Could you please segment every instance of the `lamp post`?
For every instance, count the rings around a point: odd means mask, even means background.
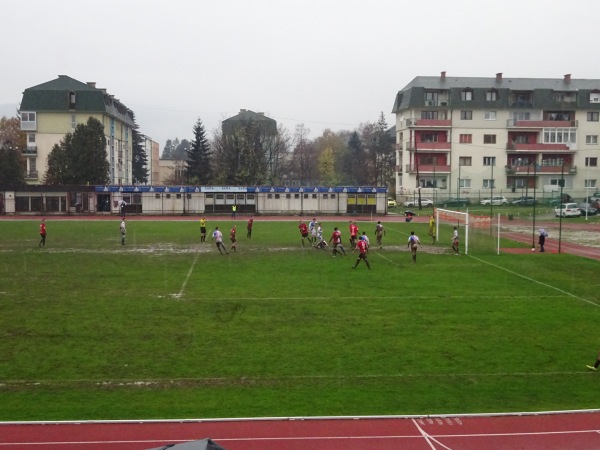
[[[493,197],[494,177],[493,173],[495,162],[495,156],[491,161],[491,170],[490,191],[490,232],[492,232],[493,228]]]
[[[586,195],[586,203],[585,201],[586,209],[586,214],[585,219],[587,222],[588,218],[588,210],[591,206],[591,203],[588,190],[592,186],[587,186],[585,187]]]
[[[458,173],[457,192],[457,210],[460,211],[460,198],[461,178],[461,161],[459,156],[458,167]]]
[[[564,176],[564,158],[561,163],[561,168],[560,191],[560,201],[559,205],[560,210],[559,219],[559,234],[558,253],[561,253],[561,248],[562,226],[562,218],[565,210],[563,202],[563,198]]]
[[[536,216],[536,188],[537,180],[536,182],[537,167],[537,163],[535,160],[533,164],[534,170],[534,175],[533,180],[534,178],[533,195],[533,209],[532,242],[532,250],[535,250],[535,232],[536,222],[535,224]],[[528,169],[529,171],[529,166]]]

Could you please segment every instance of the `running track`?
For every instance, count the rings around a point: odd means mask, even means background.
[[[447,450],[542,449],[547,450],[570,449],[600,449],[600,410],[566,413],[545,413],[538,415],[449,416],[370,418],[345,418],[327,419],[309,418],[267,419],[152,422],[130,422],[32,423],[0,424],[0,448],[48,450],[66,449],[139,450],[209,437],[229,450],[362,450],[366,449],[383,450]]]
[[[362,450],[366,448],[379,450],[398,449],[418,450],[543,449],[548,450],[571,449],[600,449],[600,410],[581,412],[478,416],[472,415],[391,418],[300,418],[278,419],[153,421],[90,422],[0,423],[0,448],[48,450],[67,449],[143,450],[154,447],[210,437],[228,450],[303,450],[309,448],[324,450]],[[582,246],[563,241],[560,246],[562,252],[600,260],[600,248]],[[530,233],[503,232],[502,237],[526,243],[532,242]],[[600,230],[597,224],[563,224],[565,234],[570,229]],[[558,241],[549,239],[545,247],[549,253],[557,253]],[[388,217],[385,221],[402,221],[401,217]],[[283,220],[279,218],[261,217],[256,220]],[[426,221],[426,217],[420,217],[414,221]],[[539,223],[547,228],[553,225]],[[167,217],[147,219],[163,220]],[[353,218],[362,221],[370,218]],[[220,216],[217,220],[228,220]]]

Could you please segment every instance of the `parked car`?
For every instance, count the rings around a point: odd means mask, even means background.
[[[504,196],[493,196],[490,198],[486,198],[480,201],[481,205],[486,206],[491,204],[495,206],[503,206],[507,205],[508,201],[507,200]]]
[[[421,198],[420,203],[421,207],[432,207],[434,202],[430,199],[426,198]],[[406,207],[413,207],[418,203],[418,199],[414,199],[416,200],[411,200],[403,202],[403,206]]]
[[[598,211],[597,209],[588,205],[586,205],[580,204],[579,211],[580,209],[581,215],[582,216],[588,216],[597,215]]]
[[[569,194],[563,193],[562,198],[561,197],[557,197],[551,198],[547,200],[547,205],[552,206],[557,206],[562,203],[566,203],[574,201],[573,200],[573,199]]]
[[[558,206],[560,207],[555,208],[555,217],[578,217],[582,214],[577,203],[563,203]]]
[[[388,197],[387,202],[387,206],[390,207],[396,207],[397,205],[397,204],[396,200],[390,197]]]
[[[598,200],[589,200],[589,198],[586,198],[581,204],[580,202],[580,207],[584,207],[585,206],[597,209],[600,209],[600,199]]]
[[[442,200],[438,200],[438,205],[441,205],[442,207],[455,206],[466,206],[470,204],[469,198],[463,197],[458,198],[454,197],[455,198],[449,198]]]
[[[526,196],[522,196],[511,201],[511,205],[518,206],[531,206],[535,204],[537,204],[537,200],[533,197]]]

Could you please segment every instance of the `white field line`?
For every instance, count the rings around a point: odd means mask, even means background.
[[[486,261],[476,257],[469,255],[472,258],[478,261],[496,268],[502,270],[511,274],[532,282],[554,290],[559,292],[565,295],[597,307],[600,307],[600,304],[584,298],[580,297],[551,285],[531,278],[510,270],[492,263]]]
[[[197,254],[188,272],[179,292],[179,293],[172,295],[177,298],[181,298],[182,296],[188,281],[199,258],[200,254]]]

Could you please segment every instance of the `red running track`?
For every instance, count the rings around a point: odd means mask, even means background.
[[[570,449],[600,449],[600,410],[579,412],[480,416],[470,415],[391,418],[308,418],[187,421],[149,422],[13,423],[0,423],[0,448],[48,450],[68,449],[140,450],[209,437],[229,450],[305,450],[312,447],[321,450],[395,450],[399,449],[420,450],[542,449],[547,450]]]

